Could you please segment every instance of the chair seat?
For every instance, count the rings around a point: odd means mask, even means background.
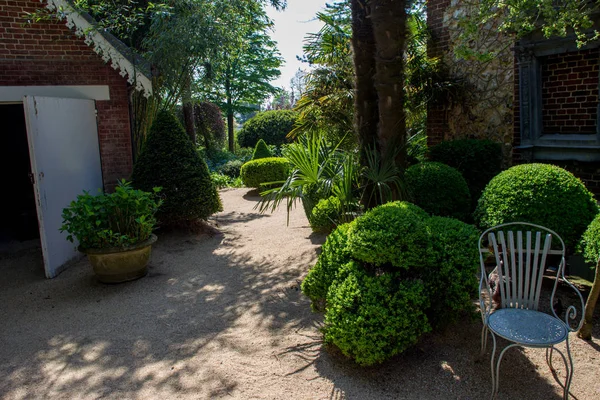
[[[567,339],[568,329],[564,323],[551,315],[537,311],[522,309],[507,308],[498,310],[489,315],[487,322],[488,327],[496,334],[510,341],[527,346],[538,347],[544,347],[559,343]]]

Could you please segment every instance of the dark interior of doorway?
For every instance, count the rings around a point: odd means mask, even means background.
[[[2,176],[0,202],[0,246],[16,242],[28,242],[39,238],[39,233],[33,185],[30,178],[31,168],[23,104],[11,104],[9,105],[0,105],[0,176]]]

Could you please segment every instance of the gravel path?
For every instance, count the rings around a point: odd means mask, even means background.
[[[161,233],[152,258],[150,275],[140,280],[120,285],[97,284],[86,260],[79,261],[54,280],[43,280],[38,251],[27,251],[11,257],[0,257],[0,304],[0,399],[317,399],[486,399],[490,394],[489,354],[482,363],[477,361],[480,321],[468,319],[440,334],[428,336],[415,348],[379,367],[361,369],[334,352],[324,351],[318,329],[323,317],[310,312],[309,303],[299,290],[299,282],[313,264],[324,238],[311,232],[300,207],[292,212],[287,226],[285,210],[261,216],[253,209],[258,199],[243,189],[221,191],[225,211],[212,220],[223,234],[214,236]],[[507,353],[502,370],[500,399],[560,399],[560,389],[543,362],[543,351],[513,350]],[[573,337],[576,371],[571,393],[579,400],[600,399],[600,344],[598,326],[591,345]]]

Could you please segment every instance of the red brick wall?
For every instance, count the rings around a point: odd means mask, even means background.
[[[444,11],[450,4],[450,0],[429,0],[427,3],[427,22],[431,32],[432,38],[428,44],[428,57],[442,57],[448,48],[449,40],[449,34],[448,29],[444,27],[443,20]],[[432,102],[429,102],[427,108],[427,125],[428,145],[432,146],[443,141],[448,131],[448,126],[446,105]]]
[[[36,0],[0,0],[0,86],[85,85],[109,85],[110,101],[96,101],[98,112],[98,130],[104,183],[106,189],[111,189],[119,178],[128,178],[132,169],[132,155],[128,101],[128,88],[126,80],[108,64],[104,63],[102,59],[62,22],[56,23],[46,22],[27,24],[25,12],[33,12],[41,7],[42,3]]]
[[[557,133],[565,134],[576,133],[595,134],[597,121],[598,91],[598,65],[599,49],[593,49],[548,56],[542,60],[542,117],[544,134]]]

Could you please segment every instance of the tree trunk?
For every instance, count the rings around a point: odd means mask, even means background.
[[[234,122],[234,115],[232,102],[230,82],[229,78],[227,78],[225,83],[226,97],[227,105],[226,109],[227,117],[228,141],[228,145],[230,153],[235,151]]]
[[[404,167],[406,158],[406,132],[404,106],[404,45],[406,33],[406,5],[404,0],[370,0],[371,16],[376,47],[375,61],[376,65],[375,84],[378,100],[379,120],[377,133],[379,149],[383,159],[387,155],[394,154],[398,167]]]
[[[370,12],[367,0],[351,0],[352,16],[352,36],[353,58],[355,73],[355,127],[361,150],[362,162],[365,166],[364,152],[376,145],[378,119],[379,119],[377,94],[374,84],[374,77],[376,69],[375,58],[376,49],[372,23],[369,16]]]
[[[183,113],[185,129],[195,147],[196,145],[196,133],[194,111],[194,107],[192,98],[191,85],[191,76],[188,75],[186,78],[186,82],[185,87],[183,93]]]
[[[600,260],[599,258],[595,271],[595,276],[592,288],[589,294],[585,307],[584,318],[584,322],[581,328],[578,333],[579,337],[586,340],[591,340],[592,336],[592,330],[593,326],[592,323],[595,307],[599,297],[600,293]]]

